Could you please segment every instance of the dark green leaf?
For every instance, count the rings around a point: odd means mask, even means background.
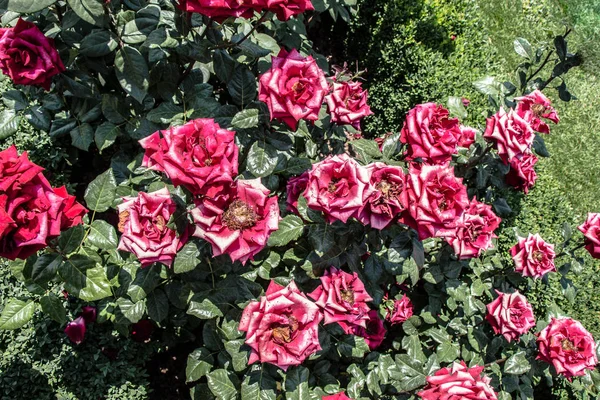
[[[186,373],[186,383],[192,382],[197,380],[209,373],[212,368],[214,361],[210,351],[203,347],[194,350],[187,358]]]
[[[525,373],[530,370],[531,366],[528,360],[524,351],[519,351],[507,359],[504,365],[504,373],[514,375],[520,375]]]
[[[374,159],[381,158],[382,154],[379,149],[378,144],[373,140],[361,139],[350,141],[350,144],[357,155],[357,158],[365,163],[370,163]]]
[[[248,171],[252,173],[255,177],[265,177],[273,173],[277,165],[278,157],[276,150],[271,145],[259,142],[255,142],[251,147],[248,154],[246,162],[247,163]]]
[[[213,62],[215,73],[220,80],[225,83],[228,83],[232,78],[236,63],[226,50],[221,49],[217,49],[213,54]]]
[[[544,139],[539,135],[535,133],[535,137],[532,146],[537,155],[541,156],[542,157],[550,157],[550,154],[547,149],[545,143]]]
[[[2,93],[2,99],[6,107],[14,111],[20,111],[28,107],[29,102],[24,93],[19,90],[7,90]]]
[[[67,0],[67,2],[73,10],[80,18],[89,23],[103,28],[106,24],[103,4],[103,0]]]
[[[314,249],[322,254],[325,253],[332,248],[335,244],[335,238],[332,226],[329,224],[320,224],[316,225],[311,225],[309,229],[309,240]]]
[[[114,227],[107,222],[103,220],[96,220],[92,222],[90,228],[90,232],[87,238],[88,243],[101,249],[105,250],[116,249],[118,245],[118,240],[116,231]]]
[[[246,109],[236,114],[233,118],[231,124],[233,128],[242,129],[254,128],[258,126],[259,109]]]
[[[149,84],[148,78],[149,74],[148,67],[146,61],[141,53],[136,48],[126,45],[116,52],[115,63],[116,74],[120,84],[123,89],[136,100],[142,104],[147,92]]]
[[[106,269],[101,265],[97,264],[94,259],[82,255],[76,254],[65,261],[59,268],[59,273],[61,277],[65,282],[65,290],[86,301],[96,301],[112,295],[110,284],[106,275]]]
[[[92,126],[87,123],[83,123],[70,131],[71,141],[72,139],[72,145],[84,151],[88,151],[89,147],[94,141],[94,130]]]
[[[495,211],[498,216],[503,217],[507,217],[511,215],[513,211],[512,210],[504,198],[499,198],[493,202],[493,206]]]
[[[67,320],[66,311],[61,300],[54,294],[50,293],[40,299],[40,304],[42,308],[42,311],[55,321],[60,324],[64,324]]]
[[[120,124],[124,122],[129,118],[129,114],[127,108],[121,99],[113,95],[107,94],[102,95],[102,112],[107,119],[111,122],[115,124]]]
[[[200,263],[199,257],[200,253],[198,248],[195,243],[190,241],[191,242],[186,243],[182,249],[178,252],[175,258],[173,265],[173,271],[177,274],[179,274],[191,271]]]
[[[127,299],[123,298],[119,298],[117,301],[119,308],[125,317],[132,323],[136,323],[140,321],[144,314],[145,308],[145,301],[143,300],[139,301],[135,303]]]
[[[141,300],[154,290],[160,281],[160,266],[156,264],[145,268],[138,268],[135,277],[128,290],[127,293],[135,303]]]
[[[111,146],[115,141],[118,135],[120,130],[117,126],[110,122],[106,121],[97,127],[94,135],[94,139],[97,147],[101,154],[103,149],[105,149]]]
[[[28,14],[36,12],[45,8],[55,3],[58,0],[35,0],[37,1],[29,0],[8,0],[7,5],[7,10],[24,14]]]
[[[63,261],[61,255],[56,253],[52,253],[48,254],[44,254],[37,259],[33,265],[31,276],[32,280],[36,283],[41,285],[49,281],[55,277],[59,267]]]
[[[162,290],[156,289],[149,294],[146,301],[146,304],[148,315],[151,319],[157,322],[161,322],[163,320],[168,316],[169,308],[169,303],[168,299],[166,295]]]
[[[556,49],[557,54],[560,60],[563,61],[565,60],[567,53],[567,44],[564,38],[564,37],[559,35],[554,38],[554,45]]]
[[[67,119],[60,119],[52,121],[50,133],[51,138],[57,138],[70,133],[73,129],[77,127],[77,120],[73,118]]]
[[[31,320],[32,317],[36,308],[36,303],[32,300],[25,301],[13,298],[9,300],[8,304],[4,308],[0,316],[0,330],[13,330],[21,327]]]
[[[99,212],[107,211],[111,206],[115,197],[116,187],[116,181],[112,169],[110,169],[101,174],[89,184],[85,192],[84,197],[87,207],[91,210]]]
[[[236,104],[243,106],[249,104],[256,96],[257,89],[256,86],[256,79],[247,66],[240,64],[238,64],[235,69],[231,79],[228,83],[228,90]]]
[[[25,117],[30,124],[34,127],[45,132],[49,131],[51,118],[49,112],[38,105],[36,105],[27,109],[24,113]]]
[[[66,231],[62,232],[60,238],[59,236],[58,244],[63,253],[66,254],[70,253],[76,250],[80,245],[84,237],[85,230],[82,225],[78,225],[73,227]]]
[[[269,238],[268,245],[272,247],[282,246],[286,245],[292,241],[297,240],[301,236],[304,229],[304,224],[302,220],[298,217],[294,215],[288,215],[279,222],[279,227],[277,231],[273,232]]]
[[[254,371],[246,375],[242,383],[241,392],[242,400],[276,400],[277,386],[277,382],[269,375],[261,370],[257,371]]]
[[[174,119],[183,119],[183,107],[169,102],[166,102],[161,104],[156,108],[150,111],[147,115],[147,119],[152,122],[157,123],[166,124],[170,124]]]
[[[112,32],[104,30],[96,30],[83,38],[80,47],[80,53],[85,56],[94,57],[100,57],[108,55],[118,48],[118,42],[116,37]]]

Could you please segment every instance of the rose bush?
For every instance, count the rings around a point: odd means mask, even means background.
[[[536,158],[549,155],[537,133],[550,131],[546,121],[559,121],[535,68],[556,53],[559,64],[550,81],[574,66],[563,35],[555,37],[555,47],[533,52],[529,43],[519,38],[517,50],[532,59],[521,65],[519,86],[486,79],[476,85],[492,100],[484,132],[464,125],[468,102],[452,97],[446,105],[427,103],[413,106],[402,126],[389,127],[390,134],[376,138],[359,127],[371,113],[360,72],[353,75],[343,66],[328,66],[328,56],[315,53],[306,35],[318,12],[338,13],[353,4],[302,0],[228,1],[116,1],[10,0],[0,41],[2,70],[16,86],[2,95],[4,103],[71,153],[75,179],[69,187],[53,188],[40,168],[13,147],[0,152],[0,252],[11,261],[11,273],[26,284],[31,296],[9,300],[0,313],[0,329],[18,329],[40,311],[62,325],[72,343],[84,343],[86,324],[114,324],[115,330],[140,342],[159,341],[166,347],[189,348],[185,378],[193,398],[415,398],[530,398],[542,381],[567,383],[583,396],[597,396],[600,383],[593,339],[579,322],[563,317],[559,309],[533,310],[526,298],[530,285],[560,278],[566,294],[574,293],[568,275],[584,250],[597,257],[598,219],[593,213],[580,228],[585,238],[566,236],[563,243],[546,243],[534,232],[514,238],[511,254],[497,254],[495,230],[513,214],[504,197],[509,187],[526,192],[534,187]],[[68,315],[64,301],[85,304],[80,314]],[[511,255],[515,264],[502,262]]]

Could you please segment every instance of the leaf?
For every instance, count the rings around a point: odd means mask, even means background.
[[[87,238],[87,242],[92,245],[104,250],[116,249],[118,245],[118,240],[116,231],[114,227],[107,222],[102,220],[94,220],[90,226],[90,232]]]
[[[308,385],[309,375],[310,377],[309,370],[304,367],[300,366],[288,371],[285,378],[285,385],[286,399],[291,400],[306,400],[310,399],[310,389]]]
[[[495,96],[500,93],[499,89],[500,83],[493,77],[488,76],[474,82],[473,83],[474,87],[480,92],[487,95]]]
[[[462,98],[453,96],[450,96],[448,99],[447,106],[450,114],[460,119],[464,119],[468,117],[467,111],[463,103]]]
[[[96,128],[94,136],[95,143],[100,153],[105,149],[111,146],[115,142],[118,135],[120,131],[120,128],[112,123],[107,121],[104,122]]]
[[[167,318],[169,310],[169,303],[168,299],[166,295],[163,290],[156,289],[149,294],[147,298],[146,304],[148,315],[151,319],[157,322],[160,322],[166,318]]]
[[[534,53],[531,45],[526,39],[522,38],[516,38],[513,43],[514,48],[515,52],[521,56],[530,60],[534,60]]]
[[[279,222],[278,230],[272,233],[268,241],[268,245],[271,247],[285,246],[292,241],[296,240],[302,235],[304,228],[304,223],[301,218],[300,218],[295,215],[288,215]]]
[[[236,104],[243,106],[250,103],[256,96],[257,90],[256,83],[256,79],[247,65],[238,64],[235,69],[231,78],[227,86],[228,90]]]
[[[564,61],[567,55],[567,44],[563,36],[559,35],[554,38],[554,44],[558,56],[561,61]]]
[[[234,371],[238,372],[242,371],[246,369],[248,365],[248,352],[245,350],[241,350],[241,348],[244,344],[245,339],[238,339],[234,340],[231,340],[225,343],[225,348],[227,352],[231,356],[232,364]]]
[[[103,0],[67,0],[67,3],[80,18],[89,23],[103,28],[106,24],[105,15],[103,4]]]
[[[275,149],[270,144],[260,143],[257,141],[251,146],[246,160],[248,171],[252,173],[256,177],[265,177],[273,173],[277,164],[278,157]]]
[[[378,144],[373,140],[359,139],[349,142],[352,147],[357,154],[357,158],[364,162],[364,163],[368,163],[375,159],[381,158],[382,154],[379,149]]]
[[[154,109],[149,112],[146,117],[149,121],[160,124],[170,124],[174,120],[183,118],[183,107],[174,104],[169,102],[164,102]]]
[[[531,366],[528,360],[524,351],[519,351],[507,359],[504,365],[504,373],[514,375],[520,375],[525,373],[530,370]]]
[[[101,265],[97,264],[95,260],[84,255],[76,254],[67,259],[58,269],[59,274],[65,282],[65,289],[81,299],[87,301],[96,301],[108,297],[112,295],[110,284],[106,275],[106,269]]]
[[[4,308],[0,316],[0,330],[12,330],[20,328],[30,321],[36,308],[36,303],[30,299],[26,301],[12,298]]]
[[[498,216],[503,218],[511,215],[513,211],[504,198],[498,198],[492,204],[495,211]]]
[[[143,300],[139,301],[135,303],[125,298],[119,298],[117,301],[119,308],[125,317],[132,323],[136,323],[140,321],[144,314],[145,308],[145,301]]]
[[[107,211],[111,206],[115,197],[116,191],[116,181],[112,169],[109,169],[94,179],[88,186],[85,192],[84,197],[87,207],[91,210],[99,212]]]
[[[541,156],[542,157],[550,157],[550,154],[547,149],[545,143],[544,139],[539,135],[535,134],[534,140],[532,146],[537,155]]]
[[[406,354],[400,354],[395,357],[396,364],[398,368],[398,373],[394,373],[392,377],[393,380],[397,380],[399,384],[398,386],[401,391],[412,391],[426,384],[426,376],[423,372],[423,367],[421,363],[413,358]]]
[[[261,370],[252,372],[246,375],[242,383],[241,392],[241,396],[242,400],[276,400],[277,392],[277,382],[261,368]]]
[[[59,247],[64,254],[68,254],[76,250],[80,245],[84,237],[85,232],[82,225],[77,225],[61,233],[61,235],[58,240]]]
[[[321,254],[325,253],[332,248],[335,244],[335,237],[333,232],[333,228],[328,224],[320,224],[316,225],[310,225],[308,238],[315,251],[322,253]]]
[[[448,363],[452,362],[457,359],[460,353],[460,350],[458,345],[449,341],[444,341],[437,349],[436,353],[438,360],[442,363]]]
[[[87,123],[83,123],[70,131],[70,134],[73,146],[85,151],[89,151],[89,146],[93,143],[94,139],[94,130],[92,126]]]
[[[219,369],[207,374],[208,385],[212,393],[220,400],[236,400],[239,389],[239,382],[237,377],[223,369]]]
[[[128,288],[127,293],[134,302],[137,302],[143,299],[154,290],[160,281],[160,271],[161,267],[157,264],[156,264],[149,267],[137,269],[135,276],[135,278]]]
[[[141,104],[146,96],[149,85],[148,75],[149,76],[148,66],[142,54],[136,48],[126,45],[117,52],[115,59],[115,67],[117,77],[122,88],[130,95]]]
[[[36,12],[41,10],[55,3],[58,0],[8,0],[7,6],[7,10],[23,14],[28,14]]]
[[[51,293],[42,297],[40,300],[41,307],[43,312],[52,318],[52,319],[60,324],[64,324],[67,320],[66,311],[61,300],[55,295],[55,294]]]
[[[173,271],[177,274],[179,274],[191,271],[200,263],[199,257],[200,253],[196,243],[190,241],[186,243],[182,249],[180,249],[175,258],[173,265]]]
[[[2,93],[2,100],[7,108],[11,110],[17,111],[21,111],[28,107],[29,103],[28,99],[22,91],[18,90],[7,90]]]
[[[116,37],[112,32],[104,30],[94,30],[92,33],[84,37],[81,43],[79,51],[82,55],[90,57],[103,57],[113,52],[118,46],[118,42]]]
[[[31,275],[32,280],[36,283],[41,285],[46,283],[55,277],[59,267],[63,260],[61,255],[56,253],[49,254],[44,254],[38,258],[33,265]]]
[[[223,316],[223,314],[219,308],[215,305],[210,300],[206,298],[199,302],[198,300],[194,300],[194,296],[190,302],[187,314],[192,315],[200,319],[210,319],[218,317]]]
[[[186,373],[186,384],[197,380],[209,373],[214,363],[214,360],[209,350],[203,347],[194,350],[187,358]]]
[[[226,50],[221,49],[217,49],[213,55],[213,64],[216,76],[223,82],[226,83],[230,81],[233,75],[236,64],[233,59]]]
[[[243,129],[254,128],[258,126],[259,118],[259,109],[246,109],[236,114],[233,118],[231,123],[233,127],[239,129]]]
[[[30,124],[34,127],[38,129],[43,131],[48,132],[50,128],[50,116],[49,112],[38,105],[36,105],[27,109],[24,113],[25,117]]]
[[[49,133],[52,138],[57,138],[67,134],[68,133],[77,126],[77,120],[73,118],[67,119],[59,119],[52,121],[51,129]]]

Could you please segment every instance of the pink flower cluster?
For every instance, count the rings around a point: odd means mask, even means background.
[[[285,21],[291,17],[314,9],[311,0],[179,0],[179,7],[183,10],[189,12],[196,12],[213,18],[218,21],[222,21],[229,17],[238,17],[249,18],[253,16],[254,12],[270,11],[276,13],[278,18]]]
[[[527,193],[534,184],[537,178],[534,167],[538,160],[532,151],[532,146],[535,136],[535,131],[549,134],[549,126],[542,119],[547,119],[555,123],[560,121],[549,99],[543,95],[541,91],[537,90],[525,96],[516,98],[517,104],[516,109],[507,112],[502,108],[492,117],[488,118],[484,138],[494,143],[500,157],[505,164],[510,166],[510,171],[506,177],[506,182],[512,186]]]

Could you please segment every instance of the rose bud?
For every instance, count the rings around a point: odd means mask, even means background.
[[[64,331],[65,333],[72,342],[76,344],[80,344],[84,339],[86,328],[85,322],[84,318],[80,316],[74,320],[68,323]]]
[[[87,325],[88,324],[96,321],[97,315],[97,310],[95,307],[91,306],[83,306],[81,315],[84,319]]]

